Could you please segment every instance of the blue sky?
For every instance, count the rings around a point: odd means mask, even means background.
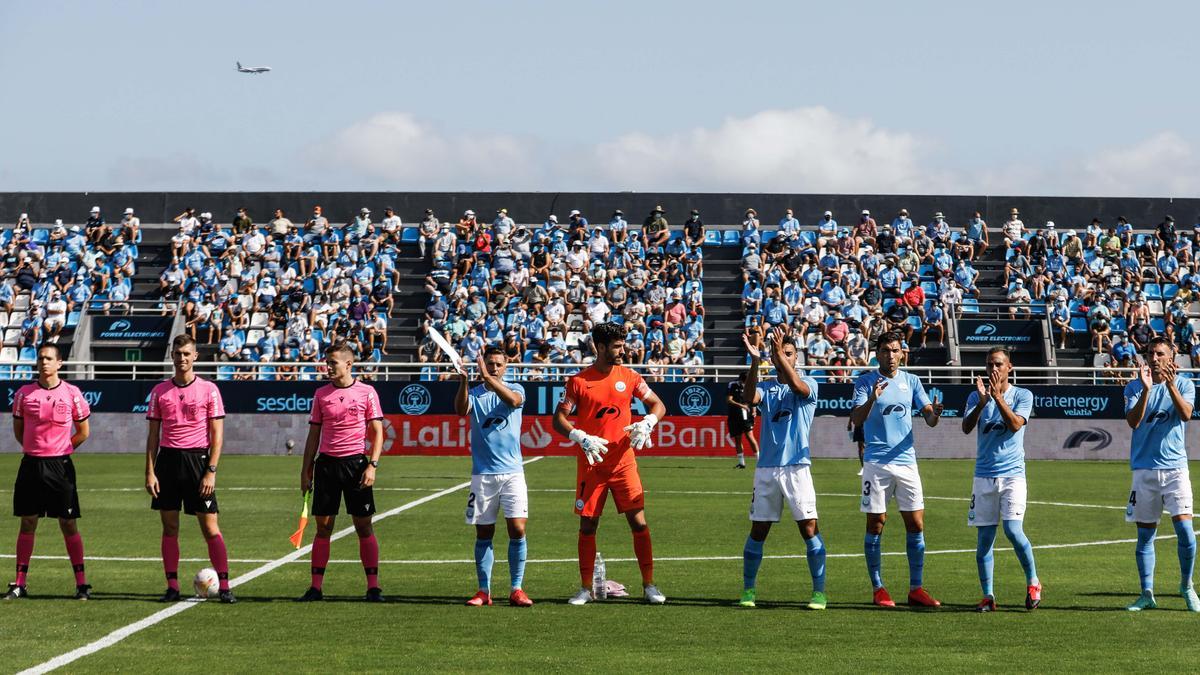
[[[1200,182],[1200,119],[1192,63],[1200,3],[1034,2],[869,2],[813,4],[798,2],[227,2],[0,2],[0,79],[6,90],[0,114],[0,190],[344,190],[628,190],[949,193],[1196,196]],[[258,77],[234,72],[234,61],[276,69]]]

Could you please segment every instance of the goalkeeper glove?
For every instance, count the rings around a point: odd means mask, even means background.
[[[640,421],[625,427],[625,431],[629,433],[631,445],[635,450],[639,450],[653,446],[653,442],[651,438],[651,432],[653,428],[658,422],[658,418],[653,414],[648,414]]]
[[[583,449],[584,455],[590,465],[594,465],[601,462],[604,456],[608,451],[607,445],[608,441],[602,438],[590,435],[578,429],[573,429],[569,435],[569,439],[577,444]]]

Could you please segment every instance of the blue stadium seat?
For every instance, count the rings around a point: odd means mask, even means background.
[[[232,366],[226,365],[222,365],[217,367],[217,374],[216,379],[220,381],[227,380],[232,380],[236,369]]]
[[[18,360],[23,361],[33,361],[37,359],[37,353],[35,347],[22,347],[19,352]]]
[[[65,324],[67,328],[73,328],[78,325],[81,313],[81,312],[77,310],[69,313]]]
[[[681,230],[671,230],[669,237],[669,241],[673,241],[683,239],[685,233]]]
[[[401,232],[401,237],[400,239],[401,243],[417,243],[419,240],[419,229],[416,227],[404,227]]]
[[[1153,237],[1149,234],[1144,233],[1140,233],[1136,235],[1135,242],[1135,247],[1142,247],[1147,240]]]
[[[1162,298],[1164,301],[1173,299],[1179,290],[1178,284],[1165,284],[1162,288]]]
[[[13,378],[19,380],[32,379],[34,376],[34,371],[31,366],[21,365],[13,369],[14,374]]]
[[[764,246],[770,241],[777,236],[778,232],[777,230],[770,230],[762,232],[761,242]]]
[[[918,271],[920,277],[925,278],[932,278],[934,273],[934,266],[930,264],[923,264],[919,266]]]
[[[740,231],[733,229],[728,229],[723,232],[723,246],[741,246],[741,235]]]
[[[1162,290],[1158,283],[1150,283],[1143,286],[1143,290],[1148,300],[1162,300]]]
[[[45,244],[49,238],[49,230],[44,228],[33,230],[31,238],[33,242],[40,244]]]
[[[1088,326],[1086,318],[1081,316],[1073,316],[1071,319],[1070,325],[1073,330],[1077,332],[1086,333],[1088,329]]]
[[[274,381],[276,374],[275,368],[272,366],[260,366],[257,380],[258,379],[262,381]]]
[[[1156,332],[1160,333],[1165,330],[1165,320],[1160,317],[1153,317],[1150,321],[1150,325]]]
[[[920,330],[922,327],[922,323],[919,316],[915,315],[910,315],[907,320],[908,324],[912,326],[916,330]]]
[[[965,313],[977,314],[979,312],[978,301],[972,298],[964,298],[962,304],[964,314]]]
[[[710,246],[720,246],[722,243],[722,235],[721,231],[710,229],[705,232],[704,244]]]
[[[1127,330],[1127,324],[1124,317],[1113,317],[1110,323],[1110,328],[1113,332],[1120,333],[1125,333]]]

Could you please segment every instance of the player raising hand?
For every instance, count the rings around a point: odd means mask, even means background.
[[[553,420],[555,430],[579,445],[582,451],[577,460],[575,513],[580,516],[578,548],[581,589],[568,602],[581,606],[590,600],[596,550],[596,532],[608,493],[612,493],[617,510],[625,515],[633,534],[634,549],[642,576],[645,600],[653,604],[665,603],[665,597],[654,584],[652,547],[649,529],[644,514],[644,494],[633,451],[652,445],[651,435],[653,428],[665,413],[665,406],[638,373],[622,365],[625,357],[624,331],[620,325],[611,322],[595,326],[591,334],[596,354],[595,363],[569,379]],[[632,402],[635,397],[651,410],[640,422],[632,423]]]
[[[776,328],[771,335],[771,360],[776,370],[776,379],[759,384],[758,375],[762,360],[762,348],[744,334],[743,342],[751,359],[742,400],[747,404],[759,406],[762,412],[761,445],[756,467],[750,511],[751,529],[744,546],[743,559],[744,589],[739,605],[746,607],[755,607],[757,573],[762,561],[764,544],[773,523],[780,521],[785,504],[798,525],[807,550],[807,560],[813,583],[810,609],[825,609],[827,602],[825,591],[825,548],[818,529],[815,491],[810,471],[809,434],[818,399],[818,384],[813,378],[798,374],[794,366],[799,352],[791,330]]]
[[[873,603],[884,608],[896,606],[882,583],[881,567],[882,563],[881,538],[886,520],[887,502],[894,497],[906,527],[910,581],[909,604],[936,608],[941,604],[923,589],[923,569],[925,545],[923,534],[923,491],[914,449],[912,417],[914,409],[920,411],[928,426],[935,427],[944,408],[939,399],[930,401],[918,377],[899,370],[903,354],[903,336],[897,332],[886,332],[878,338],[876,345],[877,370],[860,376],[855,383],[852,423],[863,427],[865,441],[861,511],[868,515],[864,545],[868,571],[874,590]]]

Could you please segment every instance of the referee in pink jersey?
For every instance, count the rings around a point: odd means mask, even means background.
[[[16,550],[16,580],[8,586],[5,601],[28,597],[26,583],[39,518],[45,516],[58,518],[75,576],[76,590],[74,597],[80,600],[89,600],[91,587],[86,581],[83,543],[77,527],[77,519],[81,516],[72,454],[89,436],[89,406],[78,388],[60,379],[58,373],[63,361],[58,344],[46,342],[37,351],[37,381],[20,387],[13,398],[13,429],[24,452],[17,475],[13,498],[14,515],[21,518]]]
[[[178,575],[179,553],[179,514],[181,506],[186,514],[196,516],[207,545],[210,561],[219,578],[219,598],[222,603],[231,604],[237,602],[230,589],[227,550],[218,525],[218,505],[215,490],[216,476],[223,443],[224,408],[220,392],[214,384],[197,376],[192,368],[197,355],[195,339],[182,333],[173,339],[171,346],[174,376],[155,386],[150,395],[147,416],[149,421],[146,445],[146,490],[152,497],[151,508],[160,512],[162,527],[161,549],[167,588],[159,601],[171,602],[180,600]]]
[[[383,447],[382,413],[378,395],[373,387],[355,379],[352,374],[354,354],[346,344],[340,343],[325,350],[325,361],[330,382],[316,391],[312,402],[309,433],[307,438],[300,481],[301,492],[313,490],[312,511],[317,527],[311,558],[311,586],[297,601],[307,602],[323,600],[323,579],[330,556],[330,540],[343,498],[359,538],[359,550],[366,577],[366,602],[380,602],[384,600],[378,581],[379,546],[372,527],[372,515],[376,512],[372,488]]]

